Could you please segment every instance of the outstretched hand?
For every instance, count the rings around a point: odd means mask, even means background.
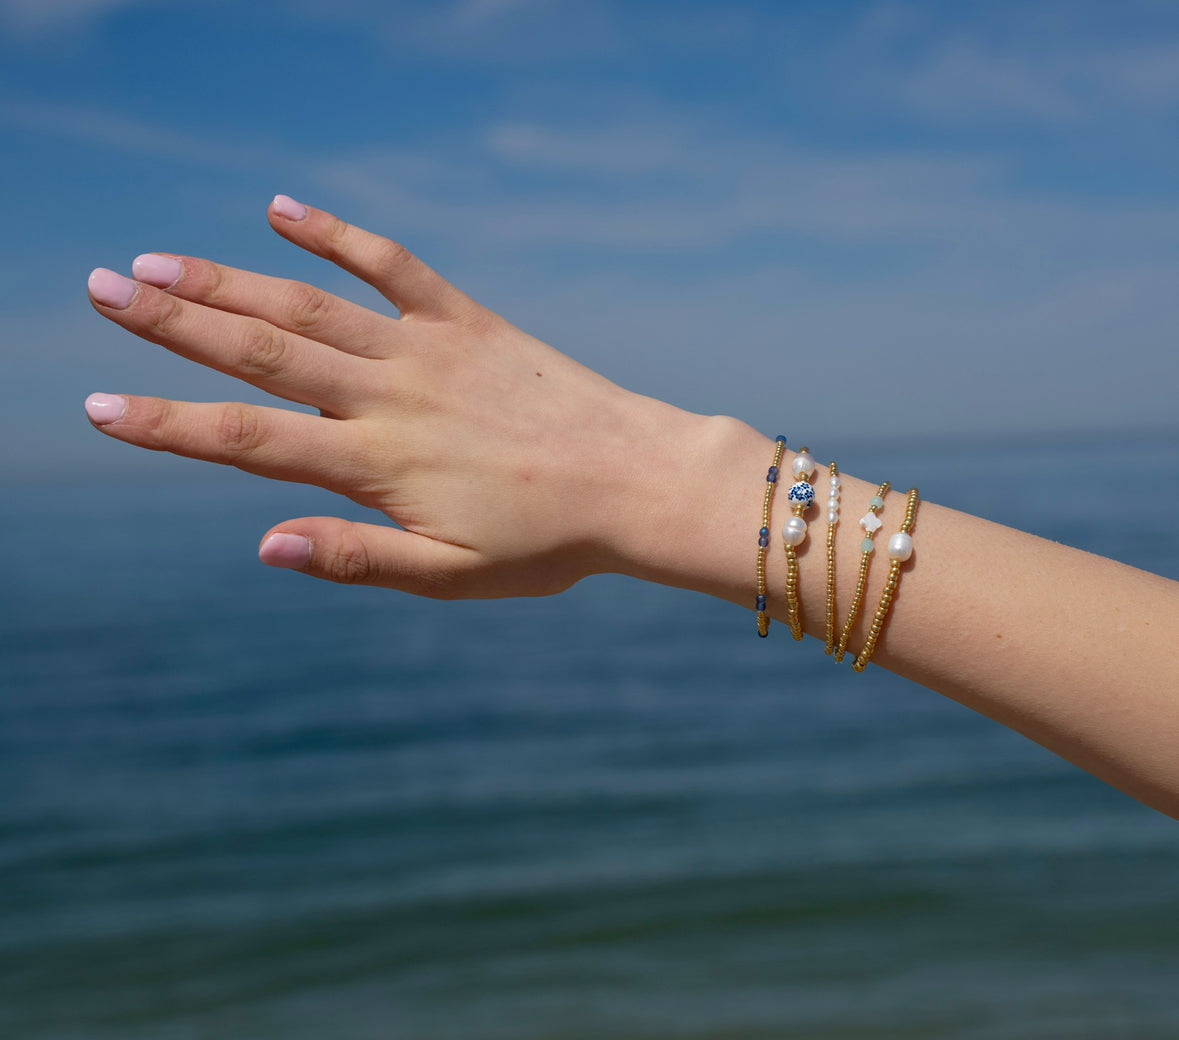
[[[635,492],[648,478],[668,431],[685,413],[624,391],[478,305],[399,245],[279,195],[268,214],[276,232],[371,284],[399,310],[400,318],[382,315],[309,286],[183,256],[148,254],[135,259],[133,281],[103,268],[90,275],[90,298],[101,315],[185,358],[229,374],[285,399],[316,407],[320,414],[234,403],[192,403],[137,396],[91,395],[86,410],[102,433],[134,445],[233,466],[268,477],[319,485],[384,513],[402,528],[322,517],[284,521],[262,538],[261,560],[326,579],[385,586],[443,599],[556,593],[594,571],[627,569],[619,554],[621,513],[648,508]]]

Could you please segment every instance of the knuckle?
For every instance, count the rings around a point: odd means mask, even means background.
[[[406,247],[393,240],[383,238],[378,241],[374,251],[374,261],[378,269],[384,272],[393,273],[403,270],[415,262],[415,257]]]
[[[372,572],[372,561],[365,542],[352,531],[344,531],[330,559],[326,561],[328,577],[339,584],[357,584],[367,582]]]
[[[314,331],[322,327],[328,318],[331,306],[330,296],[306,283],[296,283],[288,289],[285,311],[292,328],[302,332]]]
[[[287,354],[287,343],[280,331],[263,321],[257,320],[249,322],[242,337],[239,362],[242,374],[248,377],[276,377],[283,370]]]
[[[265,434],[263,426],[257,411],[243,404],[227,404],[221,412],[218,418],[215,431],[217,442],[223,454],[228,457],[238,459],[248,456],[257,450],[263,442]]]
[[[337,254],[342,251],[352,228],[346,221],[336,218],[330,224],[325,235],[326,242]]]
[[[166,340],[174,339],[179,336],[183,322],[186,304],[181,300],[171,295],[160,292],[156,296],[156,300],[152,323],[159,336]]]
[[[227,303],[226,282],[224,270],[219,264],[211,263],[207,265],[204,277],[203,297],[206,302],[215,306]]]
[[[173,439],[177,425],[174,413],[175,407],[171,400],[156,398],[138,398],[131,409],[128,419],[138,431],[138,440],[145,447],[158,449],[167,446]]]

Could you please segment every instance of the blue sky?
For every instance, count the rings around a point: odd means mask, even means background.
[[[161,465],[91,432],[80,402],[92,390],[210,399],[259,397],[119,332],[90,311],[83,286],[92,266],[125,269],[139,252],[169,249],[313,281],[367,303],[374,295],[275,237],[264,221],[268,199],[282,191],[400,239],[482,302],[625,385],[699,411],[737,414],[763,429],[817,444],[874,435],[998,437],[1019,433],[1178,428],[1179,219],[1179,6],[1171,3],[805,3],[600,0],[508,0],[221,2],[217,0],[0,0],[0,141],[3,147],[0,299],[7,327],[0,371],[8,400],[0,415],[5,471],[60,475]]]

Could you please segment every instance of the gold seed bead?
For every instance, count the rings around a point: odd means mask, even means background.
[[[892,559],[889,576],[878,607],[865,645],[853,663],[853,671],[863,672],[875,650],[878,640],[891,607],[900,580],[902,560]],[[920,501],[919,491],[914,487],[908,494],[906,512],[901,528],[901,533],[911,535]]]
[[[859,579],[851,608],[834,655],[836,662],[842,662],[846,653],[847,644],[861,608],[866,588],[868,574],[874,552],[866,549],[861,555]],[[883,500],[891,488],[891,483],[886,481],[880,485],[875,497]],[[875,516],[880,507],[873,504],[869,506],[868,512]],[[866,532],[866,539],[870,541],[874,540],[874,532]]]

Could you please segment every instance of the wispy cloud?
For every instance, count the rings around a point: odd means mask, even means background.
[[[225,139],[196,134],[162,124],[139,121],[87,106],[10,99],[0,99],[0,127],[19,130],[35,135],[89,144],[127,154],[235,171],[275,165],[292,158],[275,145],[234,143]]]
[[[1074,121],[1083,111],[1081,100],[1059,71],[1019,56],[986,53],[967,44],[953,43],[929,56],[919,69],[899,81],[900,96],[918,110],[944,118],[957,119],[985,116],[995,119],[1023,118],[1051,122]]]
[[[149,5],[154,0],[0,0],[0,29],[19,36],[34,37],[86,29],[95,22],[117,10]]]

